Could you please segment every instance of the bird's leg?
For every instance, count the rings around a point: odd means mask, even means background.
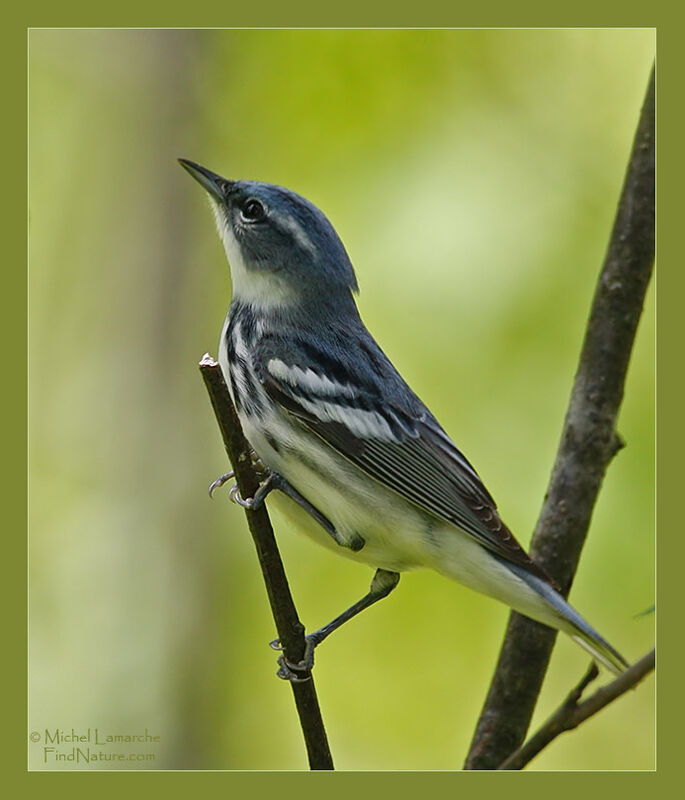
[[[296,674],[309,672],[312,668],[314,663],[314,649],[335,630],[361,612],[389,594],[398,584],[400,576],[397,572],[381,569],[377,569],[370,586],[369,592],[362,598],[326,625],[305,637],[306,644],[304,658],[298,663],[294,664],[288,661],[282,653],[278,660],[279,665],[278,676],[296,683],[309,678]],[[270,643],[271,648],[282,650],[281,640],[277,639]]]
[[[308,513],[312,518],[322,526],[338,545],[345,547],[357,552],[363,548],[365,544],[364,539],[358,534],[354,533],[351,537],[344,539],[329,520],[284,478],[276,473],[271,473],[275,480],[275,484],[273,488],[277,488],[289,497]]]
[[[330,521],[282,476],[266,467],[259,461],[261,472],[267,476],[253,498],[242,498],[236,484],[229,491],[229,499],[246,509],[255,510],[261,506],[269,493],[275,489],[282,491],[302,508],[317,522],[321,525],[337,544],[357,552],[364,547],[366,541],[358,534],[354,533],[346,538],[342,537]],[[220,487],[234,476],[234,472],[229,472],[216,479],[209,487],[210,497],[216,488]]]

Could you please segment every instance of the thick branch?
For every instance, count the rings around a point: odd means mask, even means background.
[[[652,269],[654,253],[654,75],[652,71],[628,167],[610,242],[593,300],[583,346],[550,483],[532,541],[531,556],[556,578],[566,596],[571,586],[605,470],[622,443],[614,428],[624,389],[625,376]],[[512,752],[520,746],[526,734],[554,644],[556,631],[512,612],[499,659],[464,768],[469,769],[494,769]]]
[[[292,598],[280,555],[266,508],[262,505],[258,510],[246,510],[247,523],[255,545],[278,635],[284,648],[284,655],[290,662],[297,663],[303,659],[305,650],[304,627],[300,621]],[[211,357],[205,355],[199,365],[214,410],[229,459],[236,475],[236,481],[242,497],[253,497],[259,487],[259,479],[253,467],[248,443],[245,439],[219,366]],[[333,763],[311,673],[306,681],[291,684],[308,755],[310,768],[317,770],[333,770]]]
[[[509,756],[497,769],[504,770],[518,770],[523,768],[551,742],[561,734],[576,727],[629,690],[633,688],[653,670],[655,665],[655,651],[652,650],[613,681],[600,689],[583,702],[579,703],[585,688],[599,674],[594,662],[582,680],[567,697],[564,702],[530,739],[520,748]]]

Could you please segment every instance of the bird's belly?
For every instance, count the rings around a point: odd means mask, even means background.
[[[302,441],[275,450],[268,442],[274,435],[263,436],[263,428],[255,429],[246,419],[243,426],[251,443],[267,465],[286,479],[313,505],[331,521],[341,538],[361,536],[365,543],[362,549],[355,551],[339,544],[321,526],[290,498],[276,490],[268,496],[267,503],[280,509],[301,532],[339,554],[374,567],[400,572],[421,567],[428,567],[472,589],[495,598],[523,613],[546,624],[559,627],[558,618],[543,599],[475,540],[455,526],[422,510],[376,481],[313,437],[301,451]],[[306,458],[290,454],[306,452]]]
[[[267,504],[276,509],[292,524],[295,529],[317,543],[340,555],[370,566],[398,572],[416,568],[422,566],[424,561],[421,553],[417,552],[416,542],[403,536],[401,529],[390,530],[388,526],[382,523],[374,523],[367,520],[358,520],[353,531],[364,540],[364,546],[356,551],[335,541],[329,533],[292,499],[280,492],[274,492],[269,496]],[[330,513],[332,523],[338,532],[345,531],[346,519]]]
[[[243,424],[248,439],[266,465],[283,477],[330,521],[343,541],[351,543],[360,535],[365,545],[358,551],[335,541],[331,535],[291,498],[279,491],[272,492],[267,499],[267,505],[278,510],[302,533],[335,552],[359,562],[394,571],[402,571],[432,564],[436,542],[432,536],[440,523],[370,477],[314,437],[308,437],[305,460],[298,446],[297,451],[284,447],[275,450],[269,441],[274,436],[268,436],[245,420]]]

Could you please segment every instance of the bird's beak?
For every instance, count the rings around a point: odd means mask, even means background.
[[[221,202],[225,202],[224,187],[231,182],[203,167],[187,159],[179,158],[178,161],[183,168],[202,185],[205,190],[215,199]]]

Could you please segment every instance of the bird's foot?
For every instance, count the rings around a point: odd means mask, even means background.
[[[229,491],[229,499],[244,508],[254,510],[260,507],[268,494],[275,486],[275,474],[268,469],[254,450],[250,450],[250,459],[260,481],[261,485],[253,498],[242,498],[237,485],[232,486]],[[220,476],[210,484],[208,491],[211,498],[216,490],[235,477],[235,472],[232,470]]]
[[[281,654],[278,659],[278,663],[279,667],[276,674],[281,679],[289,681],[292,683],[303,683],[312,679],[311,672],[299,672],[297,667],[290,664],[283,654]]]
[[[236,483],[229,491],[229,499],[236,504],[246,509],[251,510],[258,508],[261,502],[257,503],[257,497],[251,498],[244,498],[240,495],[239,488]]]
[[[286,658],[285,654],[282,652],[278,659],[279,669],[277,672],[278,677],[295,683],[307,681],[311,678],[311,671],[314,665],[314,649],[319,644],[320,640],[315,633],[305,636],[305,650],[303,658],[298,662],[292,662]],[[272,649],[281,651],[284,649],[280,639],[276,639],[269,643]]]
[[[231,479],[235,477],[235,471],[230,471],[220,476],[211,483],[208,490],[209,495],[212,499],[214,491],[222,486]]]

